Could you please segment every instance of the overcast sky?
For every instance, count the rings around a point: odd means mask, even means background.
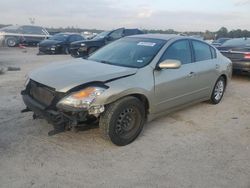
[[[1,0],[0,7],[0,24],[29,24],[29,17],[35,17],[35,24],[47,27],[62,27],[71,26],[85,28],[108,29],[123,27],[131,28],[136,27],[143,29],[174,29],[180,31],[201,31],[210,30],[215,31],[224,26],[230,29],[246,29],[250,30],[250,0],[208,0],[204,1],[200,0]]]

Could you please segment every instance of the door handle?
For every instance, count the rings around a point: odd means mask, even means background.
[[[189,77],[194,77],[196,75],[195,72],[190,72],[188,76]]]
[[[216,69],[219,69],[220,67],[220,65],[218,64],[216,64]]]

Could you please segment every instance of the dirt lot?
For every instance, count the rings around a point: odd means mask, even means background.
[[[8,72],[0,76],[0,183],[0,187],[21,187],[25,188],[32,187],[165,187],[200,187],[250,188],[250,77],[244,76],[238,76],[233,78],[221,103],[215,106],[207,103],[202,103],[161,118],[147,124],[139,138],[133,143],[125,147],[117,147],[102,139],[97,127],[76,133],[66,132],[48,138],[47,133],[51,130],[51,126],[43,120],[32,120],[32,113],[21,114],[20,112],[24,107],[20,95],[27,72],[33,69],[49,63],[72,58],[65,55],[50,55],[36,56],[37,49],[31,48],[26,50],[18,49],[0,49],[0,64],[15,66],[21,66],[21,71]]]

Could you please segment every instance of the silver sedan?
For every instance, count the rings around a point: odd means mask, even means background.
[[[173,35],[156,35],[148,34],[128,37],[123,38],[108,45],[95,52],[87,59],[74,59],[68,62],[54,64],[35,70],[29,74],[25,90],[22,91],[23,98],[26,108],[23,112],[33,111],[33,118],[42,117],[46,119],[54,125],[54,130],[50,132],[50,135],[66,130],[72,129],[94,122],[99,122],[100,129],[104,137],[110,140],[115,144],[120,146],[129,144],[139,135],[146,121],[149,121],[161,115],[166,114],[195,103],[208,100],[213,104],[218,104],[222,99],[226,86],[230,80],[232,72],[232,62],[224,56],[212,46],[202,41],[192,38]]]

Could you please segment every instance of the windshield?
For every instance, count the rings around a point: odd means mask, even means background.
[[[52,40],[63,41],[66,41],[69,35],[65,34],[56,34],[54,35],[48,39]]]
[[[93,38],[92,40],[101,39],[107,36],[110,32],[111,31],[104,31],[106,32],[102,32]]]
[[[124,38],[114,42],[102,48],[90,56],[88,59],[91,60],[99,62],[104,63],[121,66],[138,68],[143,67],[150,63],[162,47],[166,42],[165,40],[154,39],[140,38],[134,38],[130,37],[132,38]]]

